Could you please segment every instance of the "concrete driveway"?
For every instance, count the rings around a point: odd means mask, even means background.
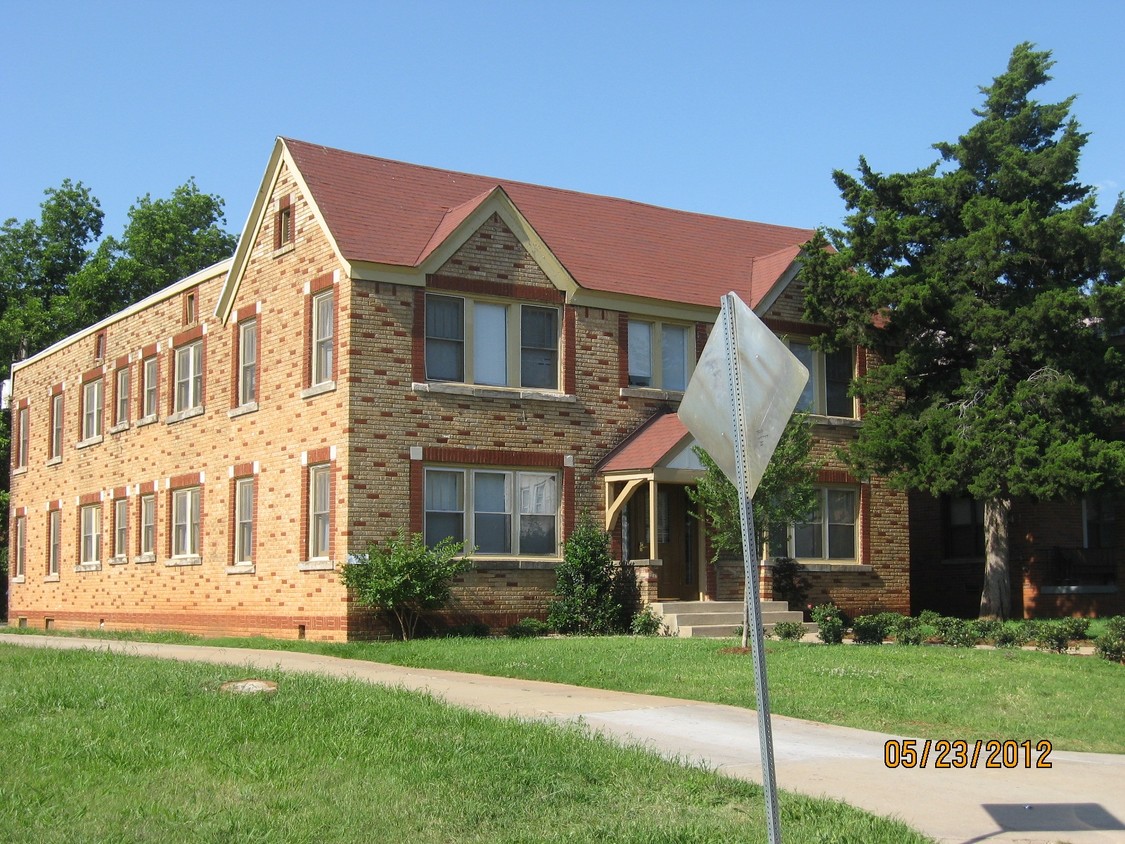
[[[786,790],[838,799],[880,815],[895,817],[942,842],[1029,842],[1083,844],[1125,844],[1125,755],[1052,751],[1049,769],[1020,768],[985,769],[983,754],[977,767],[960,769],[916,768],[888,768],[884,761],[884,744],[896,736],[775,716],[772,723],[778,786]],[[0,641],[28,647],[108,650],[116,653],[253,668],[308,672],[431,693],[451,704],[519,718],[581,724],[625,742],[642,744],[664,757],[693,761],[728,775],[761,782],[756,712],[736,707],[532,681],[409,668],[300,653],[7,634],[0,634]]]

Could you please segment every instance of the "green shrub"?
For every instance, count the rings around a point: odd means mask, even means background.
[[[662,617],[657,615],[649,606],[634,614],[630,624],[630,634],[637,636],[646,636],[661,635],[665,633],[667,629]]]
[[[890,625],[881,613],[876,615],[860,615],[853,620],[852,627],[854,640],[860,644],[881,644],[889,632]]]
[[[924,610],[919,613],[918,619],[923,625],[936,628],[939,622],[943,617],[938,612],[931,610]]]
[[[1125,663],[1125,616],[1116,616],[1108,619],[1104,631],[1095,641],[1095,653],[1102,658],[1115,662]]]
[[[622,606],[614,593],[620,589],[620,575],[611,557],[609,535],[597,527],[590,515],[584,515],[564,544],[564,561],[556,568],[555,600],[550,604],[547,622],[554,630],[566,634],[607,634],[625,631],[622,621]]]
[[[1073,640],[1085,638],[1088,623],[1086,619],[1063,618],[1038,620],[1034,621],[1032,635],[1039,649],[1061,653],[1065,653]]]
[[[841,610],[832,603],[827,603],[812,608],[810,612],[812,619],[818,626],[818,639],[827,644],[840,644],[843,640],[843,635],[846,628],[845,617]]]
[[[800,622],[790,621],[783,621],[775,623],[772,633],[780,640],[786,640],[793,641],[800,640],[804,635],[806,628],[804,624]]]
[[[920,619],[907,616],[900,616],[897,620],[890,632],[896,643],[902,645],[921,645],[925,638]]]
[[[541,620],[533,618],[525,618],[507,627],[506,635],[512,639],[541,637],[547,635],[551,629],[548,623]]]
[[[464,544],[448,536],[432,548],[427,547],[421,533],[408,534],[400,529],[399,534],[382,545],[372,543],[366,552],[354,555],[339,572],[342,580],[358,604],[387,613],[394,619],[403,640],[413,639],[423,611],[440,608],[449,601],[453,577],[471,567],[470,556],[461,556]]]
[[[772,580],[774,599],[786,601],[791,609],[805,607],[811,582],[805,573],[805,568],[797,560],[787,557],[775,558],[772,564]]]
[[[979,632],[975,624],[963,619],[947,617],[940,617],[935,625],[939,637],[944,644],[955,647],[974,647],[980,639]]]
[[[1030,637],[1029,625],[1021,621],[1009,621],[1000,624],[994,631],[990,638],[992,643],[998,648],[1006,648],[1019,647],[1027,643]]]

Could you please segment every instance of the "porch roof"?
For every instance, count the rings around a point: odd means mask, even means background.
[[[635,471],[649,471],[663,464],[666,459],[680,448],[692,436],[674,411],[664,410],[651,417],[606,456],[597,468],[600,474]]]

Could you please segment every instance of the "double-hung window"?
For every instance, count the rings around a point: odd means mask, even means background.
[[[203,340],[199,340],[175,349],[175,401],[174,408],[177,413],[201,407],[203,387]]]
[[[312,313],[310,361],[311,386],[328,383],[334,379],[333,359],[334,343],[334,298],[332,289],[312,296]]]
[[[26,516],[21,516],[16,518],[15,527],[15,561],[14,576],[18,578],[24,577],[26,564]]]
[[[951,558],[968,558],[983,557],[985,552],[984,503],[965,497],[949,497],[944,502],[946,555]]]
[[[89,440],[102,436],[104,401],[104,390],[103,379],[99,378],[88,382],[83,385],[82,440]]]
[[[558,548],[558,478],[555,473],[545,472],[481,469],[476,470],[431,468],[425,472],[425,536],[427,544],[433,546],[448,536],[477,549],[476,553],[484,555],[556,555]]]
[[[856,489],[825,487],[816,490],[816,505],[803,519],[793,524],[790,539],[790,555],[799,559],[856,560],[856,538],[858,493]]]
[[[81,536],[80,559],[80,564],[85,565],[100,563],[101,539],[101,504],[82,506],[80,513]]]
[[[789,345],[790,350],[809,370],[809,378],[796,406],[797,410],[814,414],[850,418],[855,416],[854,401],[848,393],[854,369],[852,350],[847,348],[828,353],[815,350],[807,343],[791,341]]]
[[[481,300],[435,294],[426,296],[425,327],[425,358],[427,379],[493,386],[556,390],[559,382],[559,310],[554,307]]]
[[[142,374],[142,394],[143,398],[142,414],[144,418],[156,417],[158,404],[158,358],[153,356],[144,359]]]
[[[114,423],[118,425],[129,422],[130,382],[131,371],[127,366],[117,370],[115,377],[116,389]]]
[[[155,494],[148,494],[141,497],[140,502],[140,535],[139,554],[144,557],[152,557],[155,553],[156,507]]]
[[[63,393],[59,392],[51,396],[50,426],[49,459],[61,458],[62,452],[64,423],[63,412]]]
[[[238,325],[238,405],[245,405],[251,404],[257,400],[258,344],[258,325],[256,319],[250,319]]]
[[[692,334],[690,326],[637,320],[630,320],[628,324],[628,367],[629,385],[634,387],[655,388],[671,391],[682,391],[686,389],[694,359],[694,350],[690,341]]]
[[[1083,526],[1083,548],[1088,549],[1106,549],[1118,547],[1117,539],[1115,499],[1110,495],[1102,493],[1085,495],[1082,500]]]
[[[18,429],[17,433],[16,454],[15,468],[25,468],[28,464],[30,442],[29,413],[29,407],[25,406],[18,410],[17,425]]]
[[[114,499],[114,511],[113,556],[118,559],[123,559],[127,557],[128,529],[128,500],[124,498]]]
[[[244,478],[236,481],[235,486],[235,528],[234,563],[246,565],[253,562],[253,554],[254,478]]]
[[[48,551],[47,572],[49,576],[55,577],[59,576],[61,553],[61,510],[53,509],[48,512]]]
[[[178,558],[198,557],[200,553],[200,489],[196,487],[174,490],[172,497],[172,556]]]
[[[330,557],[330,530],[331,484],[330,465],[310,466],[308,476],[309,487],[308,506],[309,510],[308,519],[308,550],[309,560],[324,560]]]

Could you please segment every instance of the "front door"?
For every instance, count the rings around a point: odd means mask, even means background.
[[[684,486],[667,484],[659,484],[657,491],[657,557],[663,561],[659,583],[659,598],[665,599],[699,600],[697,553],[697,521],[691,514],[691,503]]]

